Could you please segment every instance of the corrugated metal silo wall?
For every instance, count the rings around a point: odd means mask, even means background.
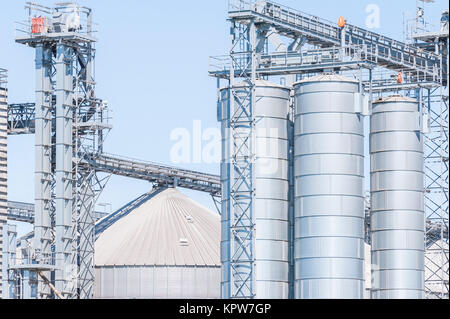
[[[3,265],[4,260],[3,251],[3,241],[7,241],[9,237],[3,238],[3,226],[7,221],[7,138],[8,134],[7,129],[8,97],[8,91],[4,88],[0,87],[0,298],[2,297],[3,289],[7,289],[7,287],[3,287],[3,277],[6,273],[5,268],[6,270],[7,265]]]
[[[221,274],[220,267],[172,266],[102,266],[95,269],[94,298],[99,299],[216,299],[220,298],[220,280]]]
[[[288,180],[289,152],[289,112],[290,90],[264,81],[257,81],[254,114],[256,121],[256,161],[255,166],[256,176],[255,180],[256,198],[254,205],[254,210],[256,225],[254,258],[256,262],[255,287],[256,299],[288,299],[289,287],[289,221],[288,212],[289,208],[288,195],[289,184]],[[222,189],[222,230],[221,252],[222,272],[222,298],[230,298],[230,170],[230,146],[228,137],[230,124],[230,113],[229,90],[224,88],[221,92],[221,101],[219,105],[219,119],[222,123],[222,152],[223,156],[221,167]],[[245,97],[248,93],[248,86],[242,85],[238,91],[238,96]]]
[[[351,81],[344,81],[340,77],[334,80],[301,82],[294,85],[296,114],[295,119],[294,161],[295,181],[295,297],[301,299],[346,298],[363,298],[364,274],[364,126],[363,117],[355,111],[355,95],[359,90],[358,83]]]
[[[423,141],[421,112],[417,102],[397,97],[374,103],[371,121],[371,136],[370,140],[371,156],[371,210],[372,276],[372,298],[424,298],[424,210]]]

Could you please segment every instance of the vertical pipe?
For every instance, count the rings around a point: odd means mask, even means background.
[[[70,297],[75,294],[75,290],[73,278],[76,274],[76,262],[73,249],[73,229],[72,220],[73,202],[72,179],[72,111],[73,102],[72,99],[73,85],[72,66],[72,50],[63,44],[59,43],[56,49],[56,86],[55,90],[56,98],[56,158],[55,181],[56,195],[55,199],[56,205],[56,222],[55,226],[56,236],[56,262],[55,283],[56,289],[64,295]]]
[[[288,196],[289,208],[288,218],[289,222],[289,276],[288,280],[289,282],[289,292],[288,299],[295,299],[295,289],[294,285],[295,281],[295,252],[294,248],[295,234],[295,209],[294,205],[295,201],[294,190],[294,122],[293,120],[295,112],[294,108],[293,97],[291,96],[289,117],[288,124],[288,139],[289,143],[288,158],[288,166],[289,194]],[[290,83],[291,86],[294,83]],[[292,96],[292,89],[291,94]]]
[[[7,211],[8,207],[7,198],[7,149],[8,125],[8,91],[1,81],[3,80],[0,76],[0,150],[0,269],[7,267],[7,263],[3,245],[8,239],[8,237],[3,236],[2,228],[7,226]],[[7,278],[3,277],[7,274],[3,270],[0,274],[0,295],[7,293],[8,287],[7,282]]]
[[[0,242],[2,246],[2,260],[1,269],[2,277],[0,278],[2,286],[2,291],[0,291],[1,295],[0,294],[1,299],[8,299],[11,297],[9,296],[8,267],[10,262],[9,257],[10,257],[9,236],[8,224],[4,224],[2,228],[0,228],[1,233],[2,237],[2,242]]]
[[[424,183],[423,142],[421,109],[422,105],[413,99],[399,96],[395,96],[374,102],[372,111],[370,144],[371,154],[371,219],[372,299],[404,299],[411,298],[415,299],[424,297],[424,243],[425,229],[424,206]]]
[[[250,265],[251,277],[250,291],[249,295],[252,297],[256,297],[257,292],[256,285],[257,266],[255,257],[256,253],[256,239],[255,241],[256,233],[256,214],[255,210],[256,196],[256,174],[257,176],[256,167],[256,124],[255,119],[256,97],[256,52],[257,38],[255,22],[253,19],[250,23],[248,31],[249,52],[251,53],[251,57],[250,96],[249,114],[250,126],[249,130],[250,138],[250,181],[251,185],[250,190],[250,202],[249,206],[250,212],[250,226],[249,228],[250,238],[249,238],[251,247],[250,254]]]
[[[34,244],[37,254],[37,262],[45,264],[51,264],[51,258],[52,254],[51,247],[51,239],[52,189],[52,117],[52,87],[51,83],[52,65],[52,50],[43,43],[39,43],[36,47],[36,83],[35,124],[35,205]],[[50,297],[50,291],[40,279],[38,286],[37,298],[46,298]],[[46,271],[47,276],[51,275]]]
[[[22,283],[22,298],[25,299],[30,299],[32,298],[31,285],[30,276],[31,272],[28,270],[23,270]],[[39,295],[39,290],[38,293]]]

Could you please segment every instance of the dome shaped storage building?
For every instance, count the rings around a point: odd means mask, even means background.
[[[195,202],[177,190],[170,188],[159,193],[105,230],[95,242],[95,285],[94,298],[109,298],[119,299],[138,298],[220,298],[220,216]]]

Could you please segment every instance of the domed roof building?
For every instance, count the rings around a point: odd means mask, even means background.
[[[95,298],[220,298],[220,216],[195,202],[174,188],[169,188],[159,193],[116,222],[100,234],[95,244]]]

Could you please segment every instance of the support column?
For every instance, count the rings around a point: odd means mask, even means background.
[[[15,256],[16,240],[17,235],[16,226],[7,224],[3,228],[3,262],[2,273],[3,289],[2,294],[0,297],[4,299],[15,299],[14,291],[15,293],[15,281],[11,279],[10,273],[9,266],[13,264],[15,260]]]
[[[52,88],[51,84],[52,64],[52,50],[43,43],[36,45],[36,90],[35,123],[35,212],[34,245],[37,255],[35,259],[38,263],[47,264],[52,264],[52,258],[51,243],[52,241],[51,233],[52,195],[52,169],[51,165],[52,149]],[[49,298],[51,294],[49,288],[39,279],[38,288],[38,298]],[[50,272],[45,272],[46,276],[50,277]]]
[[[56,239],[56,258],[55,287],[63,296],[71,298],[75,295],[76,291],[75,283],[74,279],[77,275],[77,268],[75,255],[72,247],[74,239],[72,219],[73,204],[72,177],[72,126],[73,100],[72,49],[63,44],[59,43],[56,50],[56,86],[55,90],[56,98],[56,104],[55,108],[56,118],[56,158],[55,181],[56,225],[55,223]]]
[[[235,299],[251,299],[255,297],[255,276],[256,270],[255,255],[255,217],[254,213],[255,193],[255,121],[253,111],[255,103],[256,61],[256,26],[252,20],[245,31],[239,30],[239,38],[235,37],[236,25],[232,23],[230,83],[229,99],[231,159],[230,170],[230,200],[229,204],[230,214],[230,260],[229,264],[230,270],[229,297]],[[242,71],[241,59],[236,51],[241,52],[248,52],[248,63],[251,70],[250,76],[246,80],[248,85],[245,89],[235,86],[234,77],[235,70]]]
[[[8,136],[7,127],[8,99],[7,100],[8,93],[6,88],[2,87],[1,78],[0,79],[0,269],[7,267],[7,265],[4,256],[3,249],[8,239],[3,236],[3,227],[6,226],[7,220],[7,134]],[[1,278],[4,276],[4,272],[0,272],[0,299],[7,289],[3,284],[6,278]]]
[[[94,273],[94,218],[93,218],[95,202],[95,192],[92,183],[93,175],[96,173],[92,171],[90,172],[84,172],[80,174],[79,186],[77,187],[80,189],[78,206],[79,204],[79,234],[80,232],[79,244],[79,299],[93,299]]]

